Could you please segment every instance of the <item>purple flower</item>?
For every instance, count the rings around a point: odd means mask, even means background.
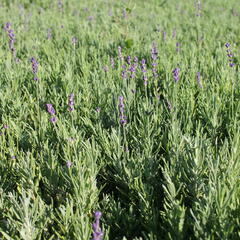
[[[103,214],[99,211],[96,211],[94,215],[95,217],[95,221],[92,225],[93,229],[93,239],[91,240],[101,240],[103,236],[103,232],[101,231],[100,224],[100,219],[102,215]]]
[[[52,105],[53,104],[46,104],[47,110],[50,115],[55,115],[55,111]]]
[[[114,58],[112,56],[110,59],[110,63],[113,69],[114,69],[115,65]]]
[[[127,78],[127,74],[126,65],[122,65],[123,70],[121,76],[122,74],[122,78],[125,79]]]
[[[131,65],[131,56],[129,56],[128,55],[127,60],[128,65]]]
[[[119,115],[120,119],[120,123],[123,125],[125,125],[127,122],[127,118],[124,114],[124,109],[125,107],[124,102],[124,98],[125,97],[121,96],[119,98],[119,103],[118,108],[119,106],[120,117]]]
[[[151,56],[153,60],[157,60],[158,53],[156,43],[153,43],[152,46],[151,52]]]
[[[66,165],[69,169],[72,165],[72,162],[71,161],[67,161],[66,164]]]
[[[134,61],[137,65],[138,61],[138,57],[136,55],[134,58]]]
[[[78,40],[76,37],[72,37],[72,44],[75,46],[77,44]]]
[[[54,117],[50,118],[50,122],[55,123],[57,122],[57,117],[53,116]]]
[[[131,65],[129,69],[130,73],[131,73],[130,76],[132,79],[135,78],[135,74],[137,66],[137,65],[138,64],[135,63],[131,64]]]
[[[225,46],[227,48],[231,47],[230,46],[230,43],[226,43]]]
[[[148,83],[147,71],[146,64],[146,60],[144,59],[142,59],[141,64],[142,64],[141,67],[143,75],[144,85],[146,86]]]
[[[157,61],[158,53],[156,45],[156,43],[153,43],[151,51],[152,63],[153,69],[152,67],[153,77],[157,78],[156,77],[158,76],[156,67],[157,65]]]
[[[121,46],[118,46],[118,58],[123,61],[122,50]]]
[[[14,46],[14,44],[16,40],[14,32],[11,28],[11,23],[7,22],[4,27],[4,30],[8,33],[9,41],[9,48],[12,54],[16,61],[18,61],[18,59],[16,57],[16,50]]]
[[[97,113],[100,113],[101,109],[100,107],[97,107],[96,110]]]
[[[90,21],[94,20],[94,16],[88,16],[88,21]]]
[[[179,80],[179,78],[180,68],[176,68],[172,71],[175,82],[178,82]]]
[[[227,50],[227,54],[229,61],[229,65],[230,67],[234,67],[235,66],[233,57],[234,57],[233,53],[231,51],[230,47],[230,43],[226,43],[225,46],[227,48],[226,52]]]
[[[68,104],[69,108],[68,109],[70,112],[74,110],[74,95],[75,94],[71,93],[68,99]]]
[[[11,23],[7,22],[4,27],[5,31],[9,31],[11,28]]]
[[[34,80],[37,80],[35,81],[39,80],[37,76],[38,68],[39,63],[37,61],[33,56],[31,59],[32,67],[32,71],[34,75]]]
[[[176,44],[176,52],[180,52],[181,48],[180,47],[181,45],[178,41]]]
[[[10,127],[8,125],[4,124],[2,127],[2,129],[8,129]],[[0,131],[0,136],[2,136],[4,132]],[[1,129],[1,128],[0,127],[0,129]]]

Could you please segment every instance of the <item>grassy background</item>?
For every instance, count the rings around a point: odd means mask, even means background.
[[[201,3],[200,17],[195,1],[115,0],[62,1],[62,7],[54,0],[22,0],[16,1],[0,0],[0,21],[3,26],[10,21],[16,37],[15,45],[18,63],[9,49],[8,36],[3,27],[0,36],[0,191],[0,239],[51,239],[76,239],[87,240],[92,238],[93,213],[97,210],[102,212],[101,227],[104,232],[104,240],[115,240],[202,239],[240,239],[240,141],[239,136],[240,114],[239,66],[240,6],[236,0],[209,0]],[[139,62],[135,78],[122,79],[123,66],[127,61],[119,59],[117,46],[121,46],[123,56],[138,57]],[[158,48],[157,78],[153,78],[151,51],[153,44]],[[121,125],[119,116],[119,96],[123,96],[128,124]],[[50,117],[45,106],[48,102],[54,105],[58,121],[54,124],[49,121]],[[30,60],[33,56],[39,63],[38,76],[40,81],[34,81]],[[148,83],[145,87],[140,66],[142,58],[146,59]],[[231,43],[230,49],[234,55],[234,67],[229,66],[225,43]],[[68,112],[68,97],[73,92],[75,96],[75,111]],[[180,67],[179,81],[175,83],[172,70]],[[201,73],[201,84],[197,82],[197,72]],[[110,58],[114,58],[115,68],[111,67]],[[78,39],[76,44],[71,43],[74,36]],[[176,43],[180,43],[180,51],[176,51]],[[47,39],[48,30],[53,36]]]

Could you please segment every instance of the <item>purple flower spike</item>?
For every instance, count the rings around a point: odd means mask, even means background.
[[[32,71],[34,75],[34,79],[35,81],[39,80],[37,76],[38,68],[39,63],[37,61],[33,56],[31,59],[32,67]]]
[[[47,110],[50,115],[55,115],[55,111],[52,105],[53,104],[46,104]]]
[[[93,239],[91,240],[101,240],[103,236],[103,232],[101,231],[100,224],[100,219],[102,215],[103,214],[99,211],[96,211],[94,215],[95,217],[95,221],[92,225],[93,229]]]
[[[179,53],[181,49],[180,47],[181,45],[178,41],[176,44],[176,52],[178,52]]]
[[[130,76],[132,79],[135,78],[135,74],[137,66],[137,65],[138,64],[135,63],[131,64],[131,65],[129,69],[130,73],[131,73]]]
[[[75,46],[77,44],[78,40],[76,37],[72,37],[72,44]]]
[[[158,76],[157,71],[157,67],[156,69],[157,65],[157,61],[158,53],[156,43],[153,43],[151,53],[152,60],[152,64],[153,68],[152,66],[153,77],[156,78]]]
[[[227,50],[227,54],[229,61],[229,65],[230,67],[234,67],[235,65],[233,57],[234,57],[233,53],[231,51],[230,47],[230,43],[226,43],[225,46],[227,48],[226,52]]]
[[[74,95],[75,94],[71,93],[68,99],[68,104],[69,108],[68,109],[70,112],[74,110]]]
[[[123,70],[121,75],[122,75],[123,80],[124,79],[127,79],[127,74],[126,65],[122,65]]]
[[[57,117],[53,116],[55,117],[50,118],[50,122],[55,123],[57,122]]]
[[[144,59],[143,58],[141,62],[142,66],[141,67],[143,75],[144,85],[147,86],[148,82],[147,71],[146,64],[146,60]]]
[[[16,61],[17,62],[18,62],[18,58],[16,56],[16,50],[14,46],[14,44],[16,40],[15,35],[13,29],[11,29],[11,23],[7,22],[4,27],[4,29],[7,33],[9,38],[9,48],[12,54]]]
[[[119,45],[118,48],[118,58],[122,61],[123,61],[122,50],[122,49]]]
[[[120,115],[119,114],[120,119],[120,123],[123,125],[125,125],[127,122],[127,118],[124,114],[124,109],[125,107],[124,102],[124,98],[125,97],[121,96],[119,98],[119,106],[118,104]]]
[[[227,48],[231,47],[230,46],[230,43],[226,43],[225,46]]]
[[[72,162],[71,161],[67,161],[66,164],[66,165],[69,169],[72,165]]]
[[[11,28],[11,23],[7,22],[4,27],[5,31],[9,31]]]
[[[158,55],[158,53],[156,43],[153,43],[151,53],[153,54],[151,56],[153,60],[156,60]]]
[[[113,70],[115,66],[114,58],[112,56],[110,59],[110,62],[111,64]]]
[[[128,65],[131,65],[131,56],[129,56],[128,55],[127,60]]]
[[[50,118],[50,122],[55,123],[57,122],[57,117],[55,115],[55,110],[52,105],[53,104],[46,104],[47,112],[53,117]]]
[[[103,214],[99,211],[96,211],[95,214],[95,220],[100,220],[100,219],[102,215]]]
[[[179,80],[179,78],[180,68],[176,68],[172,71],[175,82],[178,82]]]

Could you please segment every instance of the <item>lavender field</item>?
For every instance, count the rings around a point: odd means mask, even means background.
[[[235,0],[36,0],[0,0],[0,200],[0,240],[183,240],[194,239],[221,240],[240,240],[240,15],[240,3]]]

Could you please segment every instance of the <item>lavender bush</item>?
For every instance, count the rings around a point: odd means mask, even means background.
[[[99,1],[95,0],[20,0],[16,1],[0,0],[0,17],[2,26],[0,58],[0,240],[51,240],[55,239],[86,240],[110,240],[215,239],[234,240],[240,239],[240,160],[239,127],[240,123],[239,56],[239,3],[235,0],[202,1],[110,0]]]

